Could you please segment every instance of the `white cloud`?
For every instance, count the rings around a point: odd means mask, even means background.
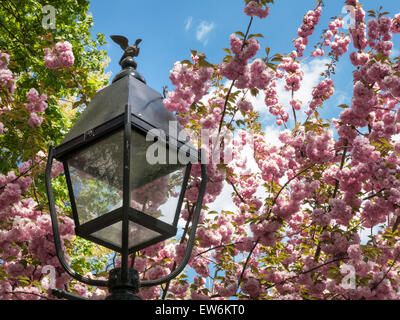
[[[236,211],[237,209],[236,205],[233,203],[232,199],[232,195],[234,191],[231,185],[224,181],[224,185],[223,189],[220,194],[212,204],[208,204],[207,206],[209,207],[210,211],[215,211],[219,212],[223,210],[228,211]]]
[[[215,28],[215,24],[213,22],[201,21],[197,28],[196,34],[196,38],[198,41],[202,41],[204,45],[206,45],[208,41],[208,37],[211,31]]]
[[[319,59],[315,58],[309,63],[302,63],[301,68],[304,74],[303,79],[301,83],[301,87],[294,95],[294,99],[302,101],[303,105],[302,111],[306,111],[309,103],[312,99],[312,93],[313,89],[321,80],[321,75],[326,69],[326,64],[330,62],[330,60],[326,58]],[[284,87],[285,87],[285,80],[281,80],[277,82],[277,91],[279,99],[280,104],[282,104],[291,115],[291,111],[290,102],[292,98],[291,92],[287,91]],[[306,119],[306,115],[302,112],[297,112],[297,117],[299,121],[303,121]]]
[[[193,17],[191,16],[189,17],[188,17],[185,23],[185,30],[187,31],[191,28],[193,20]]]

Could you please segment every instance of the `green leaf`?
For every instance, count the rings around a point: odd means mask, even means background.
[[[265,37],[261,34],[252,34],[248,36],[248,39],[253,38],[263,38]]]
[[[241,31],[237,31],[236,33],[235,31],[235,34],[242,37],[243,39],[245,36],[246,35],[242,32]]]

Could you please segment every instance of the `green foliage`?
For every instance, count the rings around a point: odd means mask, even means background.
[[[0,50],[10,55],[10,63],[8,67],[17,80],[15,94],[11,97],[0,91],[0,107],[9,106],[11,110],[0,113],[0,120],[4,125],[4,134],[0,136],[0,174],[7,174],[11,171],[16,171],[22,162],[36,159],[38,152],[46,154],[50,145],[58,145],[77,117],[77,107],[82,110],[98,90],[108,84],[108,78],[104,72],[107,62],[106,52],[99,48],[106,44],[104,34],[98,34],[93,40],[91,33],[93,19],[89,12],[89,0],[9,0],[0,2]],[[105,264],[107,255],[102,254],[99,260],[86,258],[95,255],[95,248],[80,239],[76,239],[72,246],[80,248],[70,252],[74,268],[79,272],[99,271]],[[72,44],[75,62],[72,67],[53,70],[46,68],[44,60],[46,48],[52,49],[58,41],[67,41]],[[47,96],[48,107],[42,115],[44,120],[41,126],[32,128],[27,124],[30,114],[25,106],[27,102],[26,93],[33,87],[40,93]],[[24,196],[33,198],[38,204],[38,208],[43,211],[48,210],[44,180],[44,165],[46,158],[42,156],[44,162],[33,167],[28,174],[34,181],[31,188]],[[70,215],[70,206],[65,181],[65,177],[62,175],[52,181],[60,215]],[[55,8],[56,28],[47,30],[42,26],[42,19],[46,16],[42,12],[44,5],[51,5]],[[24,262],[38,266],[40,261],[33,260],[24,248]],[[0,277],[8,277],[2,273],[0,267]],[[19,281],[25,282],[26,278]]]

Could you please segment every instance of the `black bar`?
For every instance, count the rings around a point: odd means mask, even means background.
[[[121,263],[121,277],[123,282],[128,280],[128,275],[129,239],[129,211],[131,203],[130,187],[131,155],[131,138],[132,130],[131,117],[132,119],[131,111],[131,107],[128,103],[125,108],[124,149],[124,158],[123,181],[123,201],[122,224],[122,245],[121,256],[122,254]]]

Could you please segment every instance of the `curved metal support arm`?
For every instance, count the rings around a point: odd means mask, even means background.
[[[82,297],[78,295],[68,292],[58,289],[52,289],[52,293],[55,297],[59,299],[76,300],[90,300],[90,299]]]
[[[145,280],[140,282],[140,287],[147,287],[154,286],[162,284],[171,280],[181,273],[186,266],[190,259],[192,251],[194,245],[196,232],[202,206],[202,201],[205,193],[207,181],[207,165],[201,163],[201,174],[202,180],[199,191],[198,198],[196,205],[192,223],[192,227],[187,245],[185,254],[179,266],[168,275],[162,278],[154,280]]]
[[[95,280],[84,277],[73,270],[70,266],[65,259],[61,244],[61,240],[58,225],[58,221],[55,206],[53,190],[51,183],[51,172],[53,160],[53,156],[54,148],[50,146],[47,163],[45,175],[46,189],[49,203],[51,220],[56,251],[59,260],[61,264],[67,273],[72,277],[79,281],[88,285],[103,287],[108,287],[108,281],[102,280]]]

